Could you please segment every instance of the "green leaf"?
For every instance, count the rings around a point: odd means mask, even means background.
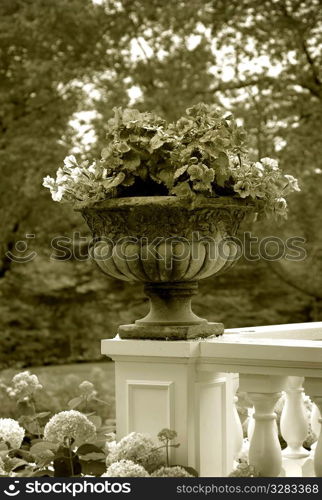
[[[83,402],[83,398],[81,397],[75,397],[68,402],[68,406],[70,409],[74,409],[78,407]]]
[[[24,401],[19,401],[17,405],[19,414],[20,414],[23,416],[30,416],[34,414],[34,410],[33,408],[28,402]]]
[[[141,118],[141,114],[138,110],[134,109],[124,109],[122,118],[124,123],[134,121],[139,121]]]
[[[176,170],[174,174],[174,179],[176,179],[182,175],[187,171],[188,167],[188,165],[185,165],[181,167]]]
[[[125,178],[125,174],[122,172],[120,172],[116,177],[108,179],[102,182],[103,187],[107,190],[109,190],[117,186],[122,183],[122,182]],[[76,399],[78,398],[73,398]]]
[[[182,466],[182,465],[180,466],[190,474],[195,477],[199,477],[199,474],[196,469],[193,468],[188,466]]]
[[[171,171],[165,170],[160,170],[157,175],[160,180],[169,188],[171,188],[173,185],[173,174]]]
[[[166,142],[167,138],[158,133],[151,139],[149,147],[149,151],[152,152],[157,149],[158,149],[163,146],[164,143]]]
[[[58,445],[54,443],[47,441],[39,441],[30,448],[30,453],[34,455],[40,454],[48,450],[55,452],[57,451],[58,447]]]
[[[70,460],[68,456],[64,457],[59,457],[54,460],[54,477],[70,477],[73,475],[75,476],[81,474],[82,470],[81,464],[78,457],[77,456],[73,456],[72,460],[73,468],[73,472],[72,470]]]
[[[0,441],[0,452],[2,451],[6,451],[8,450],[8,446],[7,445],[4,441]]]
[[[103,461],[105,464],[106,458],[106,457],[105,453],[101,452],[100,453],[94,452],[83,455],[81,456],[83,457],[81,457],[83,461]]]
[[[123,168],[127,170],[134,171],[139,165],[140,167],[141,159],[140,155],[131,151],[132,152],[127,153],[124,155],[123,160]]]
[[[125,153],[131,150],[131,147],[125,142],[127,141],[122,141],[116,145],[116,148],[119,153]]]
[[[87,461],[82,460],[80,461],[82,468],[82,470],[83,474],[88,475],[100,476],[104,473],[106,472],[106,466],[105,462],[97,461],[91,461],[87,462]]]
[[[101,152],[101,158],[104,160],[109,157],[112,151],[111,152],[111,148],[112,147],[108,146],[104,148],[103,148]]]
[[[102,419],[101,417],[96,415],[93,415],[88,417],[88,419],[95,425],[96,429],[99,429],[101,427],[102,423]]]
[[[12,449],[8,452],[8,456],[10,457],[14,457],[16,458],[25,460],[27,462],[32,462],[34,461],[34,457],[32,453],[26,450],[20,449]]]
[[[17,458],[13,458],[12,460],[11,458],[11,471],[15,471],[16,470],[19,468],[23,468],[27,465],[29,465],[27,461],[22,459]]]
[[[215,162],[215,165],[218,165],[219,167],[224,168],[224,169],[229,167],[229,160],[226,154],[222,152],[221,152]]]
[[[192,195],[192,191],[188,182],[189,181],[186,181],[177,185],[171,190],[171,194],[173,194],[179,196],[190,196]]]
[[[77,449],[77,454],[81,456],[82,455],[87,455],[87,454],[95,452],[96,453],[102,453],[102,449],[93,444],[89,443],[86,443],[82,445]]]
[[[49,469],[43,469],[41,470],[37,470],[31,473],[29,477],[53,477],[53,472]]]
[[[39,412],[41,413],[37,413],[36,417],[41,419],[46,417],[52,414],[50,413],[52,412]]]

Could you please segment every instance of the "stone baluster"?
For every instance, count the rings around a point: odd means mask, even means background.
[[[304,404],[304,391],[303,386],[304,377],[288,376],[287,383],[285,390],[285,404],[281,414],[280,427],[282,436],[287,444],[287,448],[284,449],[282,453],[286,458],[295,458],[293,459],[303,458],[309,455],[309,451],[305,449],[302,445],[306,438],[308,433],[308,425],[309,425],[307,413]]]
[[[311,416],[311,427],[313,432],[317,437],[318,439],[320,432],[320,423],[319,421],[321,417],[321,414],[317,406],[313,401]],[[317,441],[311,445],[311,450],[315,450],[317,443]]]
[[[236,460],[241,451],[243,444],[243,430],[239,415],[236,406],[237,401],[238,403],[238,398],[236,394],[239,384],[239,378],[238,374],[233,374],[232,384],[234,397],[233,414],[233,447],[234,459]]]
[[[310,396],[312,400],[316,405],[322,415],[322,379],[318,378],[313,378],[307,377],[305,380],[305,389],[306,393]],[[321,427],[322,421],[321,415],[318,420],[320,424],[318,432],[318,440],[315,448],[314,457],[314,469],[316,477],[322,477],[322,425]]]
[[[249,450],[249,462],[261,476],[270,477],[276,477],[281,473],[282,458],[281,451],[276,424],[276,415],[274,412],[274,408],[277,402],[280,397],[286,381],[286,377],[253,374],[255,375],[240,375],[240,385],[242,390],[248,393],[248,397],[254,406],[255,411],[253,416],[254,420],[254,429],[251,438]]]
[[[254,416],[254,407],[250,408],[248,408],[248,420],[247,431],[247,435],[249,442],[251,441],[253,434],[255,425]]]

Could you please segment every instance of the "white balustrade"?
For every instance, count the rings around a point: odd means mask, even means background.
[[[287,443],[287,447],[283,451],[283,456],[296,459],[305,457],[311,454],[302,445],[306,438],[308,433],[308,425],[309,425],[307,413],[304,404],[304,390],[302,386],[305,377],[288,376],[287,383],[285,390],[285,403],[282,412],[280,422],[280,427],[282,436]]]
[[[233,461],[240,452],[243,436],[241,423],[235,406],[239,375],[239,390],[247,394],[254,407],[253,423],[249,425],[250,446],[249,451],[249,461],[262,476],[274,477],[281,474],[282,455],[279,442],[274,408],[283,390],[287,396],[281,419],[281,432],[288,446],[284,453],[287,461],[296,464],[311,460],[304,458],[303,443],[307,433],[307,423],[303,400],[303,377],[305,391],[320,409],[314,408],[311,422],[312,428],[319,436],[315,451],[314,462],[315,474],[322,477],[322,439],[320,410],[322,412],[322,322],[306,324],[282,325],[225,331],[224,335],[220,337],[182,341],[163,341],[107,339],[102,341],[102,353],[116,361],[116,414],[118,439],[132,431],[145,432],[155,436],[164,427],[175,429],[178,435],[179,448],[172,449],[171,463],[193,466],[201,476],[228,476],[233,466]],[[302,470],[300,465],[292,470]]]

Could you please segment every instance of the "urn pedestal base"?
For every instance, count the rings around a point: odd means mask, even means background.
[[[222,335],[224,331],[224,325],[221,323],[215,323],[208,322],[198,325],[189,325],[183,326],[173,325],[169,326],[161,325],[157,326],[136,324],[121,325],[118,329],[119,336],[123,339],[135,339],[158,340],[186,340]]]
[[[221,323],[210,323],[205,319],[199,317],[191,310],[191,297],[197,293],[198,286],[197,282],[191,282],[170,282],[146,283],[144,289],[146,294],[150,300],[150,311],[143,319],[136,320],[134,324],[122,325],[118,328],[118,333],[121,338],[169,340],[186,340],[205,337],[222,334],[225,326]]]

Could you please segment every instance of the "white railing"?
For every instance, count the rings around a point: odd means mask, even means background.
[[[162,427],[176,429],[181,446],[173,451],[172,462],[191,466],[198,470],[201,476],[225,476],[230,473],[243,445],[243,433],[239,417],[235,406],[237,389],[246,393],[254,407],[253,418],[249,425],[249,462],[261,475],[274,477],[282,474],[295,476],[310,475],[322,476],[322,435],[320,431],[320,412],[322,408],[322,322],[226,330],[223,336],[201,340],[175,341],[122,340],[118,338],[102,341],[102,353],[115,360],[117,428],[118,438],[132,431],[144,432],[156,435]],[[280,422],[280,431],[288,446],[281,452],[274,409],[282,394],[285,400]],[[318,442],[311,451],[303,448],[310,424],[315,433],[320,435]],[[304,391],[315,404],[310,423],[304,404]]]

